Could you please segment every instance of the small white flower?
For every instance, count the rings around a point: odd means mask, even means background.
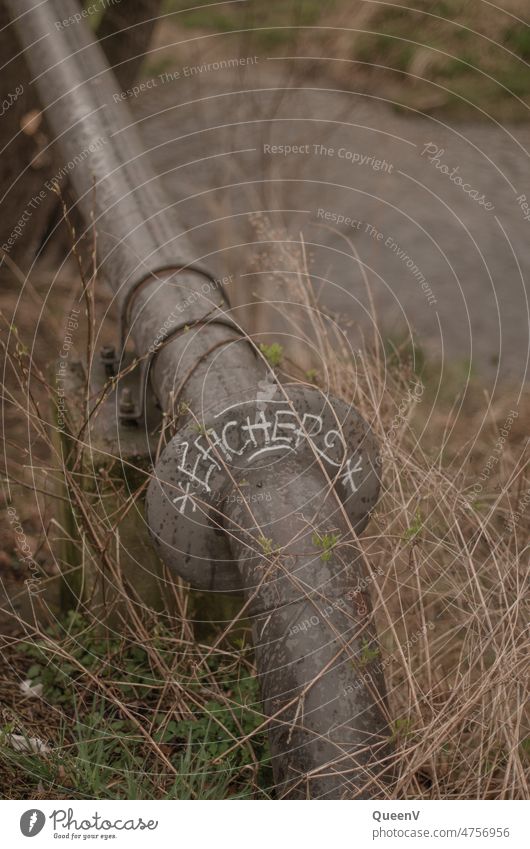
[[[43,686],[42,683],[33,684],[31,679],[26,679],[18,686],[22,694],[28,697],[33,697],[38,698],[42,697]]]
[[[26,737],[22,735],[14,734],[7,734],[5,739],[8,745],[12,747],[14,751],[41,754],[47,754],[51,752],[50,747],[40,739],[35,737]]]

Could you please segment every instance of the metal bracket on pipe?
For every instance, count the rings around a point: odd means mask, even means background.
[[[184,272],[200,274],[213,286],[218,286],[219,282],[206,267],[196,263],[173,263],[168,266],[160,267],[128,282],[124,291],[120,288],[120,350],[124,351],[126,343],[127,333],[133,303],[141,288],[155,280],[163,281],[176,274]],[[227,301],[222,285],[223,300]]]
[[[191,323],[184,322],[175,327],[171,328],[170,332],[162,338],[157,347],[149,351],[140,361],[139,392],[134,418],[140,420],[144,417],[146,408],[145,403],[145,399],[148,388],[150,371],[153,361],[161,349],[167,344],[174,340],[178,334],[188,329],[190,330],[200,326],[213,325],[223,325],[238,333],[244,339],[244,334],[235,322],[215,316],[215,307],[211,312],[205,315],[203,319],[196,320]],[[121,358],[125,357],[125,349],[122,345]]]
[[[223,325],[243,339],[246,335],[239,326],[225,311],[228,305],[221,280],[215,277],[203,267],[193,264],[185,265],[174,265],[168,268],[160,269],[155,273],[139,280],[131,287],[123,304],[120,325],[121,344],[120,349],[120,361],[125,355],[127,342],[130,331],[131,316],[135,301],[143,289],[150,284],[170,285],[178,280],[178,275],[188,273],[201,275],[209,282],[203,285],[199,293],[195,291],[183,299],[185,304],[191,299],[193,305],[199,305],[195,311],[189,305],[185,308],[179,304],[178,313],[186,316],[180,320],[172,312],[158,329],[156,337],[145,353],[140,352],[139,396],[137,400],[134,416],[138,420],[143,417],[145,408],[144,400],[146,393],[153,360],[164,347],[175,339],[179,334],[202,326]],[[202,304],[210,289],[220,287],[222,302]],[[202,288],[207,285],[207,294]],[[135,320],[139,320],[139,316],[135,315]]]

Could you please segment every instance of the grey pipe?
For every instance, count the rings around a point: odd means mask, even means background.
[[[244,590],[255,639],[257,669],[265,711],[271,718],[269,736],[278,795],[283,798],[372,798],[381,794],[390,756],[382,682],[371,661],[377,653],[367,588],[369,584],[362,558],[353,540],[366,524],[378,493],[377,446],[365,422],[351,408],[308,387],[280,385],[237,325],[212,274],[196,266],[138,139],[128,107],[112,97],[119,88],[100,48],[83,22],[58,30],[56,23],[80,12],[74,0],[5,0],[30,65],[49,124],[55,132],[75,193],[88,224],[95,203],[99,266],[119,301],[125,333],[132,336],[138,355],[149,363],[151,382],[162,407],[178,416],[178,432],[162,454],[147,495],[148,520],[155,544],[167,564],[197,587],[216,591]]]

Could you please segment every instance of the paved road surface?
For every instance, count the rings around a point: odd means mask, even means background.
[[[257,238],[248,221],[249,213],[266,210],[275,228],[283,226],[294,239],[302,232],[311,256],[311,272],[325,306],[366,329],[370,323],[369,302],[361,271],[365,269],[381,325],[394,337],[414,329],[419,339],[435,358],[467,363],[490,384],[498,377],[518,385],[525,378],[528,360],[529,316],[525,282],[530,271],[530,215],[519,196],[530,194],[529,126],[503,128],[491,122],[451,127],[431,118],[409,117],[372,98],[335,90],[322,77],[308,78],[280,61],[267,61],[236,69],[213,70],[175,80],[156,77],[151,89],[129,100],[161,177],[189,230],[198,256],[208,255],[216,272],[242,274],[282,264],[281,250],[266,261],[256,243],[251,250],[237,246]],[[237,280],[237,298],[247,298],[265,279],[267,297],[281,297],[286,289],[281,279],[253,273]]]

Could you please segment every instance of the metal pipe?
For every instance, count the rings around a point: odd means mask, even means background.
[[[282,459],[282,474],[268,468],[251,470],[247,498],[256,495],[275,479],[273,498],[265,503],[259,515],[259,528],[251,524],[244,503],[236,500],[227,510],[232,526],[246,529],[230,547],[241,565],[247,597],[252,598],[253,638],[265,714],[276,717],[269,730],[276,788],[280,798],[373,798],[383,793],[385,761],[389,754],[387,726],[373,693],[382,692],[382,677],[372,672],[362,684],[368,645],[374,650],[374,631],[370,624],[370,599],[364,592],[353,588],[365,586],[366,573],[360,552],[351,542],[334,550],[329,560],[321,560],[322,551],[314,546],[314,528],[332,530],[339,539],[348,539],[347,523],[341,521],[332,499],[323,499],[323,481],[319,470],[308,465],[301,473],[299,458]],[[273,539],[272,548],[282,554],[266,558],[257,545],[249,556],[249,540],[260,535]],[[292,515],[293,505],[303,503],[303,515]],[[314,520],[309,526],[306,516]]]
[[[379,796],[389,757],[382,680],[371,662],[377,654],[367,588],[369,581],[354,539],[365,525],[378,493],[377,445],[366,424],[351,408],[307,386],[280,385],[236,324],[213,274],[196,266],[139,140],[126,104],[114,97],[119,88],[100,48],[83,22],[61,28],[56,25],[81,13],[74,0],[5,0],[82,210],[88,225],[94,210],[99,266],[119,301],[125,335],[133,338],[137,352],[149,364],[151,382],[162,407],[178,416],[178,432],[162,454],[147,495],[149,528],[163,560],[195,586],[218,592],[243,588],[253,624],[257,667],[265,711],[271,719],[270,740],[275,778],[281,798],[334,798]]]

